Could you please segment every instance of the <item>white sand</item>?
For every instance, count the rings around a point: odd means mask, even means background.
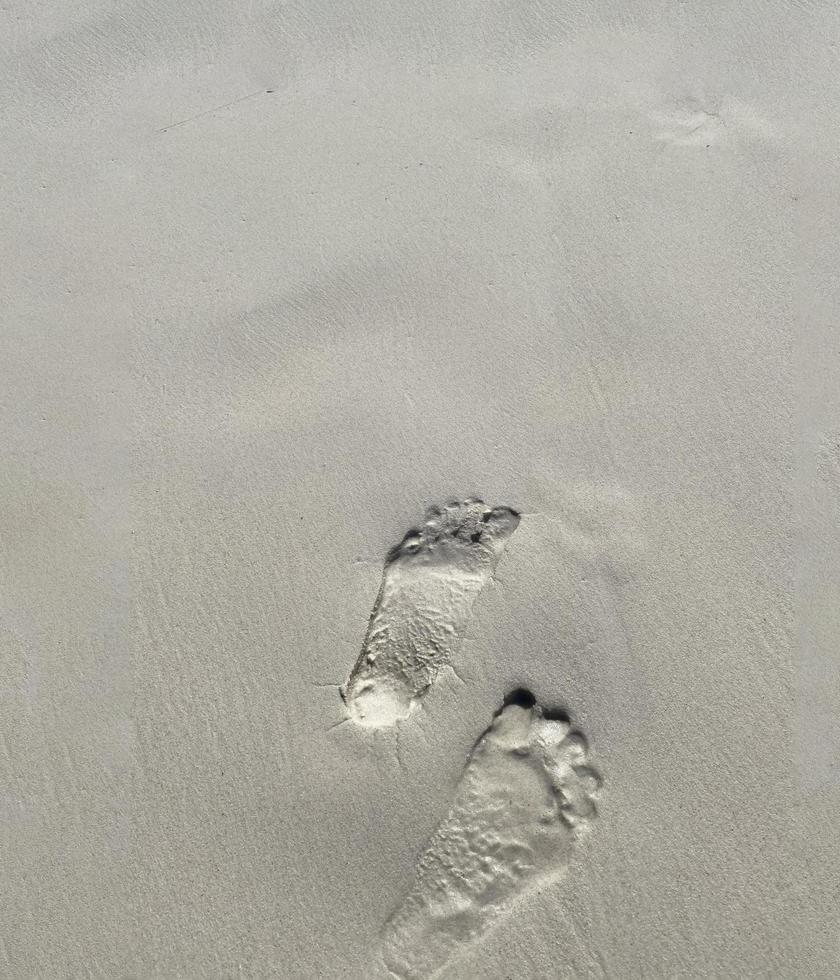
[[[197,1],[13,0],[0,8],[0,311],[0,569],[0,777],[0,975],[10,978],[376,978],[381,929],[410,889],[416,862],[450,807],[470,749],[514,686],[569,712],[604,780],[599,817],[565,875],[531,891],[440,974],[448,980],[717,977],[835,978],[840,972],[840,371],[838,195],[840,184],[840,7],[835,3],[403,0]],[[396,732],[362,731],[346,717],[336,688],[358,658],[387,552],[432,504],[471,494],[523,513],[493,580],[477,599],[458,661]]]

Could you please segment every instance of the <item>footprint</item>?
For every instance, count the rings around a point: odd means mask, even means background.
[[[341,693],[352,719],[366,727],[390,726],[405,718],[434,681],[441,667],[451,662],[471,617],[474,601],[492,575],[509,538],[519,524],[519,514],[506,507],[488,508],[481,500],[471,499],[428,510],[423,528],[410,531],[386,558],[380,589],[360,655]]]
[[[710,111],[697,104],[686,103],[668,114],[654,114],[652,118],[663,127],[656,137],[659,142],[676,146],[709,146],[716,143],[724,136],[726,123],[720,111]]]
[[[425,849],[417,868],[412,889],[383,929],[382,959],[389,972],[400,980],[427,980],[489,929],[496,917],[525,892],[566,868],[575,840],[597,814],[593,800],[601,780],[587,765],[587,746],[581,734],[570,730],[568,721],[545,714],[527,691],[511,694],[473,750],[457,788],[454,804]]]
[[[753,105],[733,97],[724,97],[713,103],[693,98],[686,98],[675,103],[666,111],[651,113],[651,120],[662,127],[655,137],[657,141],[666,145],[681,146],[709,147],[729,136],[740,139],[757,140],[774,139],[775,133],[774,128]]]

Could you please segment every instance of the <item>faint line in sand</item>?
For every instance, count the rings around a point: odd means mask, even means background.
[[[155,131],[158,133],[162,133],[181,126],[196,119],[233,106],[262,94],[272,94],[274,89],[261,89],[224,104],[218,105],[209,109],[202,111],[184,119],[174,122]]]

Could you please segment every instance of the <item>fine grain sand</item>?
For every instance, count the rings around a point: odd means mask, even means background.
[[[840,467],[840,7],[836,2],[609,0],[243,0],[10,0],[0,11],[0,977],[382,980],[389,975],[465,980],[834,978],[840,975]]]

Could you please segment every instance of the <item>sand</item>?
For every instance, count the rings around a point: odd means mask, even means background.
[[[231,978],[362,980],[436,973],[445,980],[719,977],[835,978],[840,972],[840,458],[838,5],[826,2],[358,2],[15,1],[0,9],[0,311],[0,665],[0,939],[0,976],[16,978]],[[433,506],[475,498],[520,517],[492,573],[466,586],[469,615],[422,612],[443,624],[423,675],[402,627],[411,684],[369,726],[340,695],[360,657],[392,550]],[[531,712],[488,771],[483,748],[513,711]],[[578,731],[596,780],[544,746]],[[582,834],[560,824],[584,782],[597,798]],[[450,576],[399,595],[443,597],[457,579]],[[393,936],[411,936],[410,959]]]

